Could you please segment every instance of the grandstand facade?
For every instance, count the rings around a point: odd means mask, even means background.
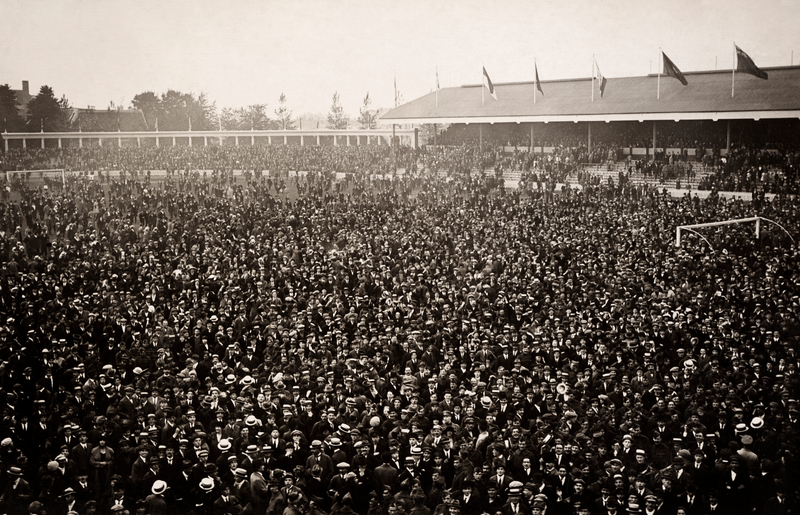
[[[53,148],[96,146],[140,147],[147,146],[206,146],[216,144],[236,146],[243,145],[262,145],[266,144],[350,146],[363,145],[389,145],[394,137],[399,143],[414,146],[418,145],[417,131],[413,129],[392,129],[369,130],[335,130],[327,129],[305,130],[201,131],[146,131],[60,132],[0,133],[6,153],[10,148],[26,148],[30,147]],[[111,116],[116,116],[116,112],[111,112]]]

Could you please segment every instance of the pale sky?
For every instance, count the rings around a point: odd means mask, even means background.
[[[169,89],[197,93],[204,92],[221,108],[266,103],[271,115],[283,91],[294,114],[328,112],[334,91],[338,91],[346,112],[355,118],[367,91],[373,100],[372,108],[394,106],[394,78],[405,102],[433,91],[437,66],[441,87],[480,83],[483,64],[495,83],[533,80],[534,58],[542,81],[590,76],[593,53],[606,77],[640,76],[656,71],[659,46],[683,72],[731,68],[734,40],[761,67],[781,66],[800,63],[800,0],[505,0],[393,0],[188,0],[0,0],[0,83],[19,89],[23,80],[29,80],[32,95],[45,83],[53,88],[57,96],[66,95],[73,106],[104,108],[112,101],[128,106],[135,94],[149,90],[160,94]]]

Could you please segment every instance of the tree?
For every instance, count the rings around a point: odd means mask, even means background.
[[[189,114],[189,96],[178,91],[171,89],[161,95],[161,101],[162,117],[159,118],[159,126],[160,130],[188,130],[191,126],[191,122]]]
[[[155,130],[156,125],[156,121],[161,115],[161,103],[159,97],[151,90],[135,95],[132,101],[133,108],[140,110],[143,112],[146,124],[148,129]]]
[[[256,130],[266,130],[270,128],[271,122],[267,114],[267,104],[253,104],[244,109],[245,118],[242,122],[248,125],[247,129]]]
[[[191,130],[195,131],[216,130],[218,126],[216,110],[216,104],[208,99],[207,93],[200,93],[197,97],[192,93],[184,93],[174,90],[169,90],[159,96],[150,90],[136,95],[132,102],[133,108],[141,110],[144,114],[146,123],[149,129],[170,130]]]
[[[371,100],[368,91],[363,101],[358,120],[361,129],[375,129],[377,125],[377,112],[371,109]]]
[[[0,132],[15,132],[23,130],[24,126],[24,122],[19,111],[20,107],[16,99],[16,95],[9,85],[0,85]]]
[[[340,130],[342,129],[346,129],[348,125],[348,121],[340,102],[338,92],[335,92],[332,99],[332,105],[329,113],[327,117],[327,128]]]
[[[221,126],[222,130],[238,130],[238,118],[236,110],[229,108],[223,108],[220,114],[219,118],[219,122]]]
[[[192,126],[192,130],[206,131],[207,130],[216,130],[218,127],[216,112],[216,103],[209,100],[207,94],[203,92],[195,98],[193,94],[188,94],[186,101],[187,103],[188,114],[190,118]]]
[[[68,106],[68,102],[64,96],[61,100],[56,98],[52,88],[46,85],[41,87],[39,94],[30,100],[28,104],[28,121],[27,119],[28,130],[34,131],[43,130],[46,132],[54,132],[63,131],[68,128],[68,116],[66,110],[61,107],[65,105]]]
[[[277,118],[278,127],[283,130],[295,130],[295,122],[292,118],[292,111],[287,108],[286,103],[286,96],[282,92],[279,98],[279,107],[274,111]]]

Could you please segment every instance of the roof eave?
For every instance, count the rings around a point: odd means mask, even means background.
[[[422,118],[386,117],[379,117],[378,122],[385,125],[400,124],[426,124],[513,123],[602,122],[637,121],[641,122],[648,121],[721,120],[743,119],[750,120],[800,118],[800,110],[767,110],[765,111],[735,111],[713,112],[675,112],[653,113],[627,113],[572,115],[535,115],[475,117],[471,116],[457,117],[426,117]]]

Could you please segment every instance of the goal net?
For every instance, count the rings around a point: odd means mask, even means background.
[[[762,237],[762,231],[765,227],[772,226],[776,227],[788,236],[792,243],[796,243],[790,232],[778,223],[763,217],[758,216],[752,217],[720,221],[678,226],[676,228],[676,235],[675,246],[679,248],[686,233],[694,234],[704,241],[710,248],[715,253],[715,245],[703,235],[702,230],[709,228],[719,228],[723,226],[746,224],[753,224],[755,239],[758,240]]]

